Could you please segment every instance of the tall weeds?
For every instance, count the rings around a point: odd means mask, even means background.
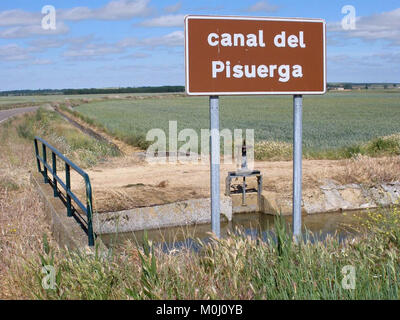
[[[284,222],[278,219],[275,224],[275,232],[265,241],[247,236],[243,233],[237,232],[224,239],[212,239],[207,243],[200,242],[201,248],[200,253],[183,249],[178,252],[168,254],[151,245],[148,239],[144,239],[144,247],[139,247],[128,242],[116,253],[109,255],[66,253],[58,252],[54,261],[60,273],[59,289],[62,294],[55,296],[42,288],[37,281],[31,281],[26,290],[31,293],[32,297],[74,299],[216,299],[398,299],[400,286],[400,249],[399,236],[400,224],[397,210],[390,210],[380,214],[386,219],[373,215],[368,218],[369,224],[364,226],[362,231],[369,233],[341,244],[336,237],[331,237],[322,242],[307,240],[296,245],[286,229]],[[355,271],[355,289],[347,289],[343,286],[344,266],[353,266]],[[39,274],[42,258],[36,258],[26,268],[25,279],[34,279]]]

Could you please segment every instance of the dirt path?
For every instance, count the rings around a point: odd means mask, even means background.
[[[166,203],[182,200],[209,197],[209,185],[210,173],[208,164],[149,164],[145,162],[130,162],[122,163],[117,158],[114,163],[98,166],[87,171],[90,177],[94,193],[95,208],[99,211],[112,211]],[[267,162],[263,161],[255,163],[255,169],[260,170],[263,176],[263,189],[269,191],[291,193],[292,183],[292,161]],[[303,160],[303,189],[315,187],[325,180],[334,177],[342,172],[345,166],[345,162],[341,160]],[[236,170],[234,164],[221,164],[221,194],[225,193],[225,179],[227,172]],[[78,177],[73,177],[73,184],[83,193]],[[248,181],[250,187],[255,186],[255,179]]]
[[[0,123],[1,123],[7,120],[7,119],[16,115],[28,112],[36,111],[39,108],[36,106],[33,107],[19,108],[5,110],[1,110],[0,113]]]

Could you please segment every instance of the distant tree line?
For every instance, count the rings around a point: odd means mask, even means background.
[[[55,95],[59,94],[59,95],[63,94],[63,91],[62,90],[58,90],[47,89],[43,90],[20,90],[2,91],[0,92],[0,96],[20,96],[39,95]]]
[[[327,83],[327,89],[334,89],[339,88],[348,89],[359,88],[363,88],[367,90],[372,87],[377,88],[381,88],[382,86],[385,90],[391,87],[397,88],[399,84],[393,83]]]
[[[46,95],[77,95],[100,94],[111,94],[134,93],[156,93],[179,92],[185,92],[185,86],[144,86],[142,87],[133,87],[111,88],[93,88],[71,89],[49,89],[27,90],[22,90],[0,91],[0,96],[23,96]],[[366,89],[372,86],[384,86],[385,89],[389,87],[388,83],[327,83],[327,90],[339,87],[343,87],[345,89],[351,89],[354,87],[362,87]],[[397,84],[390,84],[391,86],[396,87],[399,85]]]
[[[146,86],[144,87],[136,87],[114,88],[94,88],[72,89],[51,89],[29,90],[23,90],[1,91],[0,96],[8,96],[12,95],[17,96],[44,95],[69,95],[92,94],[108,94],[131,93],[155,93],[178,92],[185,92],[185,86],[160,86],[156,87]]]

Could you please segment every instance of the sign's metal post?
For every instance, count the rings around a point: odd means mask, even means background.
[[[302,189],[302,100],[303,102],[302,95],[294,95],[293,98],[293,197],[292,220],[293,235],[296,242],[298,241],[301,235],[301,211]]]
[[[210,96],[210,129],[211,133],[210,138],[210,149],[211,153],[210,160],[210,175],[211,197],[211,219],[212,231],[218,239],[220,236],[220,143],[219,120],[219,96]]]

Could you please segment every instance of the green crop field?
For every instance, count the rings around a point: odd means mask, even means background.
[[[40,105],[45,103],[54,102],[65,102],[66,100],[91,99],[95,100],[98,99],[115,99],[115,97],[120,98],[139,96],[143,96],[152,95],[151,93],[132,93],[130,94],[124,93],[120,94],[93,94],[71,95],[37,95],[15,96],[0,96],[0,108],[8,108],[14,106],[18,106],[18,104],[25,104]],[[163,93],[159,95],[167,95],[170,93]]]
[[[303,140],[306,150],[325,150],[348,146],[367,141],[379,136],[384,136],[400,132],[400,94],[396,93],[364,92],[327,93],[323,96],[305,96],[303,104]],[[192,128],[196,130],[209,127],[208,97],[175,97],[173,98],[134,100],[114,100],[85,104],[76,108],[77,111],[103,125],[113,133],[124,136],[146,135],[147,131],[153,128],[162,128],[168,134],[168,120],[177,120],[179,130],[186,128]],[[247,96],[245,97],[220,97],[220,110],[221,128],[240,129],[255,129],[255,141],[268,140],[292,142],[292,96]]]

